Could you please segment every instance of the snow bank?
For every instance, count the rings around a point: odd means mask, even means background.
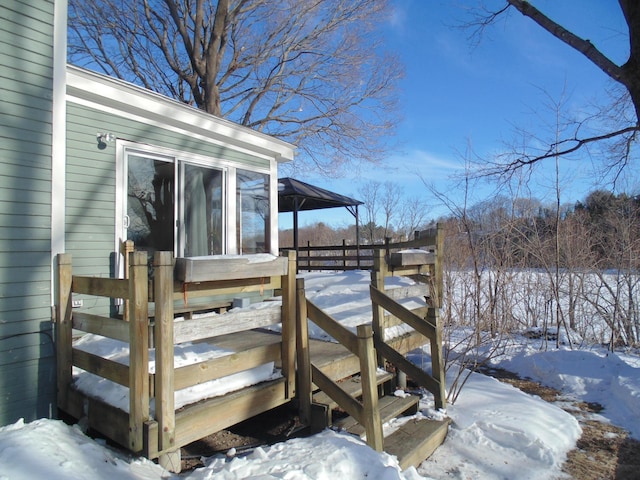
[[[229,459],[221,457],[213,458],[205,468],[199,469],[188,476],[190,480],[210,479],[231,480],[243,478],[251,478],[263,480],[284,478],[292,480],[326,480],[349,479],[388,480],[398,479],[415,480],[421,478],[413,467],[401,472],[396,458],[384,453],[376,453],[359,439],[351,435],[337,433],[330,430],[326,430],[313,437],[294,439],[268,447],[258,448],[246,457]]]
[[[171,477],[162,468],[150,461],[143,459],[130,460],[123,455],[102,446],[86,437],[77,427],[71,427],[59,421],[42,419],[26,424],[22,421],[0,428],[0,479],[23,480],[43,479],[50,480],[111,480],[116,479],[123,480],[130,479],[151,480]]]
[[[511,386],[480,374],[472,374],[455,405],[448,406],[447,413],[453,421],[446,442],[417,470],[422,474],[437,478],[480,478],[488,480],[509,478],[528,479],[547,479],[561,477],[561,467],[566,458],[566,453],[573,448],[581,433],[581,428],[574,417],[561,409],[538,398],[530,396]]]
[[[600,349],[586,350],[571,350],[565,347],[555,350],[541,351],[533,346],[520,346],[518,351],[496,362],[499,367],[515,372],[558,390],[574,399],[598,403],[604,407],[600,415],[617,425],[624,426],[633,438],[640,439],[640,365],[634,366],[633,361],[637,361],[637,357],[629,357]]]

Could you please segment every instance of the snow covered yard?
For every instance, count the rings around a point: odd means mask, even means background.
[[[561,468],[568,451],[574,448],[581,433],[577,420],[559,407],[482,374],[471,374],[456,404],[448,406],[446,414],[453,420],[446,442],[420,468],[400,471],[394,458],[386,454],[378,454],[354,437],[328,430],[315,436],[258,448],[245,455],[218,456],[207,459],[203,468],[177,476],[169,473],[145,459],[131,458],[111,450],[85,436],[77,427],[70,427],[58,421],[41,420],[26,424],[20,422],[0,429],[0,479],[134,478],[139,479],[181,478],[194,479],[284,478],[291,479],[416,479],[420,478],[537,479],[563,478]],[[567,348],[541,350],[539,341],[517,336],[501,357],[493,359],[493,365],[557,388],[569,399],[600,403],[605,409],[596,417],[623,427],[636,439],[640,438],[640,359],[636,354],[608,353],[596,347],[571,350]],[[342,274],[314,274],[307,277],[306,293],[317,304],[352,327],[368,316],[368,272],[349,272]],[[431,397],[424,396],[419,415],[439,416],[443,413],[433,411]],[[414,352],[418,364],[422,356],[420,352]]]

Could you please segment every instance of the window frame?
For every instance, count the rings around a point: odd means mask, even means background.
[[[265,242],[271,247],[268,253],[277,254],[278,243],[277,220],[277,170],[273,162],[269,162],[271,166],[263,168],[217,157],[201,155],[152,145],[117,139],[116,144],[116,188],[115,211],[115,234],[116,270],[122,277],[124,269],[121,245],[126,238],[127,206],[128,187],[127,182],[128,162],[129,156],[140,156],[173,163],[176,182],[176,197],[174,201],[174,255],[178,258],[184,251],[184,179],[182,173],[185,163],[220,170],[222,174],[222,204],[223,218],[222,247],[223,255],[236,255],[241,253],[236,236],[237,207],[237,170],[250,171],[266,175],[268,179],[269,207],[271,222],[267,228]]]

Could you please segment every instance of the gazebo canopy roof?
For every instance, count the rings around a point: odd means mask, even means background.
[[[289,212],[341,207],[351,207],[363,204],[364,202],[345,196],[320,188],[292,178],[286,177],[278,180],[278,193],[279,199],[278,212]]]

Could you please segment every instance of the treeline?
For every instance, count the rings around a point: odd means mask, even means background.
[[[559,209],[543,205],[535,199],[510,199],[501,197],[476,205],[459,216],[446,219],[447,229],[447,241],[450,246],[457,245],[456,250],[460,253],[464,248],[476,251],[479,257],[475,260],[475,255],[461,255],[469,261],[479,261],[492,266],[507,264],[512,267],[533,268],[547,268],[551,266],[567,269],[585,268],[590,269],[636,270],[640,265],[640,196],[618,195],[606,191],[598,190],[589,194],[585,200]]]
[[[479,341],[480,332],[490,332],[492,336],[539,326],[546,337],[549,330],[579,333],[580,337],[609,344],[613,348],[617,345],[635,345],[640,339],[640,197],[598,190],[590,193],[584,201],[558,209],[544,206],[537,200],[497,198],[483,203],[445,220],[445,242],[444,263],[448,277],[445,282],[449,301],[444,318],[474,328]]]

